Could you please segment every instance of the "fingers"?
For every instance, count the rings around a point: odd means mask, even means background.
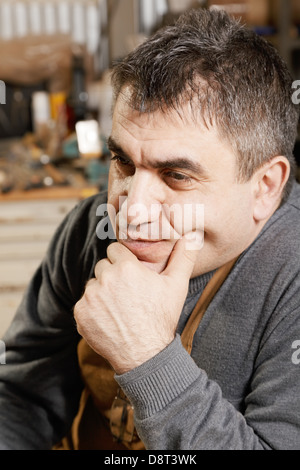
[[[106,258],[99,261],[96,265],[94,270],[95,276],[96,279],[99,280],[101,276],[102,273],[111,266],[111,262]]]
[[[182,277],[185,279],[190,279],[194,270],[197,261],[199,257],[199,253],[203,245],[203,232],[195,231],[196,232],[191,232],[183,236],[176,244],[171,255],[167,266],[163,274],[166,275],[176,277]]]
[[[176,243],[173,250],[166,268],[163,272],[164,275],[181,276],[186,279],[190,279],[199,256],[199,252],[203,245],[203,239],[204,235],[202,231],[194,231],[186,234]],[[137,257],[126,247],[120,243],[116,242],[111,244],[107,249],[107,258],[98,262],[95,268],[95,275],[96,279],[99,279],[103,272],[116,263],[127,260],[133,262],[137,262]]]
[[[114,263],[121,260],[125,261],[126,259],[132,261],[137,260],[136,256],[126,247],[120,243],[113,243],[107,247],[107,256],[110,262]]]
[[[119,243],[114,243],[109,245],[107,249],[107,258],[99,261],[95,267],[95,277],[99,280],[102,273],[114,264],[118,262],[127,260],[136,261],[137,259],[135,255],[127,248],[123,245]]]

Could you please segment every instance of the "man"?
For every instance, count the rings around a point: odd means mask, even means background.
[[[84,201],[69,215],[55,235],[45,259],[32,281],[11,327],[4,338],[7,348],[6,366],[1,366],[0,448],[50,448],[72,428],[73,448],[113,448],[113,444],[89,442],[80,443],[80,435],[93,437],[110,417],[112,433],[125,442],[124,432],[118,434],[117,405],[110,409],[116,389],[111,390],[112,380],[120,390],[116,400],[121,402],[123,431],[130,428],[129,411],[133,408],[137,433],[147,449],[300,449],[300,416],[299,403],[300,368],[293,356],[300,337],[300,272],[299,268],[300,190],[294,179],[293,149],[297,130],[298,110],[291,100],[292,81],[286,67],[272,46],[222,13],[197,10],[184,15],[176,25],[161,31],[143,44],[116,67],[113,76],[115,99],[112,133],[108,143],[112,156],[107,203],[111,226],[95,215],[102,212],[103,194]],[[225,266],[227,270],[192,336],[192,349],[188,352],[180,335],[188,324],[197,301]],[[86,386],[75,421],[83,381]],[[108,239],[113,226],[117,242]],[[198,216],[202,207],[205,217]]]

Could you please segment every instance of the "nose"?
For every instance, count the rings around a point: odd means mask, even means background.
[[[162,205],[164,201],[164,190],[158,176],[145,169],[137,169],[135,173],[128,179],[125,191],[124,203],[123,203],[121,211],[126,212],[127,224],[136,227],[145,224],[153,223],[159,220]]]

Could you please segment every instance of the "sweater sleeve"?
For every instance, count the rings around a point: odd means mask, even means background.
[[[95,233],[90,227],[90,210],[89,203],[84,201],[69,214],[58,229],[50,245],[46,256],[30,283],[14,319],[3,340],[6,346],[6,363],[0,366],[0,449],[33,450],[48,450],[66,434],[77,411],[82,385],[77,358],[77,345],[79,338],[73,316],[73,306],[81,296],[90,271],[94,271],[92,259],[88,259],[89,229]]]
[[[137,430],[148,449],[160,450],[255,450],[276,449],[280,450],[300,449],[300,414],[299,405],[300,367],[293,358],[294,352],[292,346],[300,335],[300,311],[299,307],[283,317],[262,344],[253,372],[249,389],[245,397],[245,411],[241,414],[222,394],[222,390],[216,382],[209,379],[205,371],[199,368],[183,347],[179,336],[163,351],[148,362],[116,379],[134,406]]]

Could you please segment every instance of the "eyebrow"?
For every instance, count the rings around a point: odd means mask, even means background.
[[[117,155],[125,158],[131,161],[133,160],[126,154],[126,153],[118,143],[111,137],[110,136],[107,142],[108,149],[112,152],[117,154]]]
[[[166,169],[164,168],[173,169],[182,169],[190,171],[197,175],[205,176],[207,172],[200,163],[194,161],[187,157],[175,157],[173,158],[168,158],[162,161],[151,162],[150,166],[155,169]],[[109,137],[107,144],[110,151],[117,154],[119,156],[124,158],[134,165],[133,160],[112,137]]]

